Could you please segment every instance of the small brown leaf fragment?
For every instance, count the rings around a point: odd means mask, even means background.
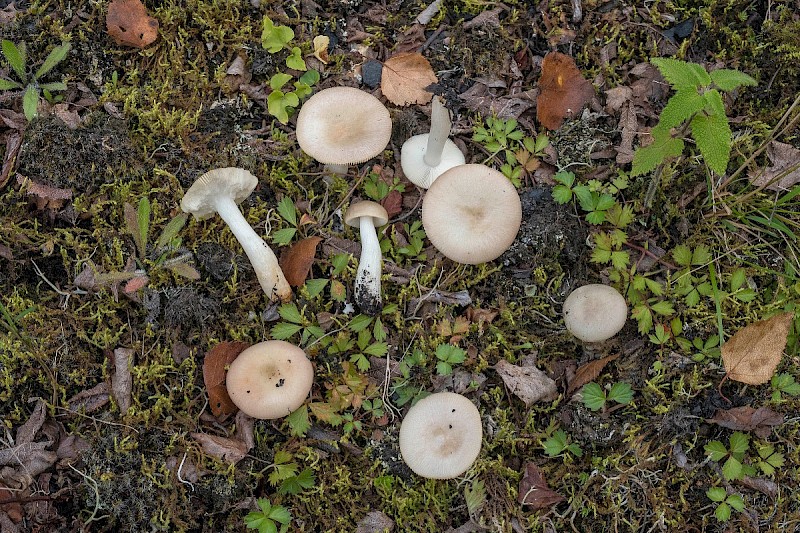
[[[229,397],[225,384],[226,368],[249,344],[244,342],[233,341],[219,343],[211,349],[206,355],[203,362],[203,378],[209,398],[209,406],[214,416],[218,417],[235,413],[238,409]]]
[[[576,117],[583,107],[590,102],[594,95],[594,89],[591,83],[585,79],[572,58],[559,52],[550,52],[543,58],[541,75],[538,84],[540,92],[537,99],[537,120],[549,130],[555,130],[559,128],[565,119]]]
[[[386,210],[389,218],[392,218],[402,212],[402,194],[396,190],[390,191],[386,197],[382,199],[380,203]]]
[[[157,38],[159,25],[158,21],[148,15],[146,9],[140,0],[112,0],[109,5],[106,19],[107,33],[119,44],[141,48],[148,46]]]
[[[376,533],[393,532],[395,524],[394,521],[381,511],[371,511],[366,514],[362,520],[358,522],[356,533]]]
[[[764,478],[755,478],[748,476],[744,476],[738,483],[748,488],[759,491],[774,500],[777,496],[778,492],[778,486],[776,482],[772,480]]]
[[[381,90],[386,98],[395,105],[404,106],[412,104],[427,104],[432,98],[433,94],[425,89],[438,81],[428,60],[420,54],[415,52],[404,52],[395,55],[385,61],[382,69]]]
[[[189,435],[200,443],[205,453],[234,464],[244,458],[249,450],[247,446],[243,441],[237,439],[233,439],[196,432]]]
[[[549,508],[565,500],[565,498],[556,492],[550,489],[543,477],[540,469],[534,463],[526,463],[524,475],[520,482],[518,493],[518,503],[531,506],[534,510],[545,509]]]
[[[327,64],[329,60],[329,55],[328,50],[330,43],[330,37],[323,35],[317,35],[313,40],[313,46],[314,48],[313,55],[324,64]]]
[[[131,405],[132,387],[132,375],[130,367],[135,351],[129,348],[116,348],[113,352],[114,374],[111,379],[112,383],[111,390],[113,396],[118,405],[121,414],[126,414]]]
[[[544,372],[533,366],[517,366],[501,359],[494,367],[508,388],[529,407],[539,401],[547,401],[556,397],[557,391],[555,381],[548,377]]]
[[[323,240],[319,237],[315,236],[306,238],[292,245],[289,249],[282,253],[279,263],[284,275],[291,286],[297,287],[303,285],[307,278],[314,260],[318,244]]]
[[[783,355],[787,340],[790,325],[793,319],[793,313],[781,313],[771,318],[753,323],[740,330],[721,347],[723,362],[729,379],[752,385],[757,385],[765,383],[771,379]]]
[[[739,431],[752,431],[758,436],[763,438],[769,435],[771,427],[780,425],[784,423],[784,416],[767,407],[754,408],[749,406],[743,406],[725,410],[717,410],[714,417],[706,420],[709,423],[713,423],[732,430]]]
[[[66,401],[70,411],[90,413],[99,409],[108,403],[110,397],[109,392],[109,384],[104,381],[99,383],[93,388],[79,392]]]
[[[750,172],[749,178],[753,185],[759,187],[765,186],[766,189],[776,191],[785,191],[800,183],[800,150],[792,145],[772,140],[767,147],[767,156],[772,164],[761,172]]]
[[[593,361],[580,366],[577,370],[574,377],[569,381],[566,396],[570,396],[576,391],[599,376],[607,364],[617,359],[620,354],[615,354]]]

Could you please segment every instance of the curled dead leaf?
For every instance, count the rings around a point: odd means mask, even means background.
[[[572,58],[559,52],[550,52],[543,58],[541,74],[538,85],[540,91],[537,100],[537,120],[545,127],[550,130],[558,129],[565,119],[575,117],[587,103],[589,103],[594,95],[594,89],[591,83],[585,79]]]
[[[233,341],[219,343],[210,350],[206,355],[203,362],[203,379],[209,398],[209,406],[214,416],[218,417],[235,413],[238,409],[229,396],[225,384],[226,368],[249,344],[244,342]]]
[[[790,326],[793,319],[793,313],[781,313],[769,319],[753,323],[740,330],[720,347],[727,378],[751,385],[757,385],[765,383],[771,379],[782,357],[787,341]]]
[[[381,79],[381,91],[388,100],[396,105],[404,106],[412,104],[427,104],[432,98],[433,94],[425,89],[430,85],[438,82],[437,78],[428,60],[420,54],[415,52],[402,52],[386,60],[383,65]]]
[[[749,406],[743,406],[725,410],[717,410],[713,418],[705,420],[709,423],[713,423],[723,427],[737,431],[752,431],[759,437],[764,438],[769,435],[771,427],[780,425],[784,423],[784,416],[767,407],[754,408]]]
[[[282,253],[279,263],[284,275],[291,286],[297,287],[303,285],[308,275],[313,264],[318,244],[323,240],[319,237],[314,236],[303,239],[293,245],[287,250]]]
[[[547,401],[556,397],[557,393],[555,381],[548,377],[544,372],[533,366],[517,366],[501,359],[495,366],[495,369],[503,380],[507,387],[529,407],[539,401]]]
[[[565,498],[556,492],[550,489],[544,479],[540,469],[534,463],[526,463],[522,480],[520,482],[518,494],[518,502],[523,505],[528,505],[536,510],[549,508],[565,500]]]
[[[112,0],[109,5],[106,19],[107,33],[119,44],[143,48],[149,45],[157,38],[159,25],[158,21],[148,15],[146,9],[140,0]]]
[[[116,348],[113,352],[112,358],[114,365],[114,373],[111,379],[111,391],[114,398],[117,403],[121,414],[126,414],[131,405],[132,387],[132,374],[130,368],[135,351],[129,348]]]
[[[573,378],[569,381],[567,391],[567,396],[571,396],[576,391],[588,383],[596,379],[608,363],[618,358],[620,354],[614,354],[609,356],[596,360],[587,363],[578,368]]]
[[[196,432],[189,435],[202,445],[203,451],[207,454],[234,464],[244,458],[249,450],[247,446],[242,440],[234,439]]]
[[[330,42],[330,37],[323,35],[317,35],[313,40],[313,46],[314,50],[313,55],[318,59],[324,64],[327,64],[329,60],[328,50]]]

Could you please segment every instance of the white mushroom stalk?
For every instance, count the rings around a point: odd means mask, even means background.
[[[431,120],[431,128],[429,133],[413,136],[404,143],[401,149],[401,165],[406,176],[411,181],[418,186],[427,189],[443,173],[451,168],[465,163],[464,155],[449,137],[451,126],[450,113],[437,95],[432,101]]]
[[[282,301],[288,301],[292,296],[291,288],[284,275],[272,250],[258,235],[248,223],[237,206],[257,187],[258,179],[246,170],[233,167],[211,170],[198,178],[185,194],[181,202],[181,209],[201,220],[217,213],[226,223],[243,248],[251,263],[261,286],[268,298],[272,300],[278,298]]]
[[[351,206],[345,215],[344,220],[347,225],[359,227],[361,242],[361,254],[354,287],[354,299],[362,313],[372,316],[377,315],[382,309],[381,279],[382,265],[382,256],[379,242],[375,228],[382,226],[388,222],[388,215],[385,209],[379,204],[369,201],[362,201]]]

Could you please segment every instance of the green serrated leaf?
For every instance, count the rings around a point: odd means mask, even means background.
[[[634,307],[631,316],[632,318],[637,321],[638,331],[643,334],[649,332],[653,326],[652,313],[649,308],[644,305],[638,305]]]
[[[719,461],[728,455],[728,451],[724,444],[717,440],[713,440],[705,445],[704,449],[706,453],[712,459],[710,460]]]
[[[731,69],[719,69],[711,72],[710,75],[712,82],[720,89],[724,91],[730,91],[734,90],[740,86],[753,86],[757,85],[757,81],[751,77],[737,70]]]
[[[281,245],[285,245],[289,243],[294,237],[296,233],[296,228],[284,228],[273,233],[272,234],[272,240],[274,244]]]
[[[292,303],[287,303],[281,305],[278,310],[280,316],[285,320],[292,323],[297,324],[302,324],[303,320],[303,317],[296,305]]]
[[[633,392],[629,383],[622,382],[618,382],[613,384],[608,394],[608,400],[627,405],[633,400]]]
[[[291,514],[288,509],[284,507],[279,505],[274,505],[267,515],[269,518],[282,524],[288,524],[291,520]]]
[[[37,80],[54,68],[60,62],[65,59],[71,47],[69,43],[63,43],[63,44],[54,48],[48,55],[43,63],[36,72],[33,77],[34,80]]]
[[[602,409],[605,405],[606,401],[606,396],[604,391],[600,385],[594,382],[592,382],[585,385],[582,390],[583,402],[588,409],[595,411]]]
[[[384,342],[377,342],[368,346],[363,350],[365,354],[380,357],[384,356],[388,351],[388,345]]]
[[[304,404],[287,416],[286,419],[288,423],[291,435],[303,437],[311,427],[307,406]]]
[[[677,90],[684,89],[705,87],[711,84],[711,78],[707,71],[700,65],[695,63],[690,63],[672,58],[665,58],[654,58],[650,60],[659,70],[664,78]]]
[[[712,170],[721,176],[725,174],[730,155],[732,134],[727,118],[724,114],[714,114],[710,115],[702,113],[695,116],[690,125],[697,146],[705,161]]]
[[[329,280],[322,278],[318,278],[316,279],[310,279],[305,282],[305,287],[310,297],[315,297],[323,291]]]
[[[729,439],[730,447],[730,453],[735,455],[738,454],[744,454],[748,450],[749,446],[749,441],[750,437],[746,434],[738,431],[732,434]]]
[[[743,499],[741,495],[737,494],[732,494],[727,497],[726,502],[728,504],[734,509],[740,512],[744,510],[745,504]]]
[[[724,502],[719,505],[715,511],[715,516],[719,522],[724,522],[730,519],[731,513],[731,507],[726,503]]]
[[[301,325],[284,322],[280,322],[272,328],[270,332],[270,336],[274,339],[279,340],[285,340],[291,337],[302,329]]]
[[[709,499],[716,502],[721,502],[725,500],[727,496],[725,489],[721,487],[713,487],[708,489],[706,493]]]
[[[436,365],[437,374],[444,376],[445,375],[451,375],[453,370],[451,365],[445,361],[438,361]]]
[[[698,266],[705,265],[711,262],[712,256],[710,248],[706,245],[698,245],[694,250],[692,257],[692,264]]]
[[[654,141],[649,145],[644,147],[639,147],[634,153],[634,157],[631,172],[631,176],[637,176],[650,172],[669,158],[676,157],[682,153],[684,148],[684,141],[679,138],[673,138],[667,133],[661,133],[653,130]]]
[[[372,320],[372,318],[366,315],[360,314],[353,318],[350,322],[347,327],[350,330],[354,332],[359,332],[363,330],[368,327]]]
[[[554,201],[559,204],[565,204],[572,200],[573,195],[572,191],[569,187],[565,185],[560,184],[556,185],[552,188],[551,195]]]
[[[297,224],[297,214],[296,209],[294,203],[290,197],[284,196],[278,204],[277,208],[278,212],[282,218],[290,223],[291,225],[296,226]]]
[[[722,467],[722,472],[725,479],[731,481],[729,480],[740,479],[743,475],[743,471],[742,464],[737,458],[730,456],[725,462]]]
[[[675,311],[672,303],[668,301],[659,301],[651,306],[651,309],[658,314],[662,316],[674,315]]]
[[[3,54],[11,67],[20,79],[20,81],[25,82],[27,81],[27,77],[25,71],[26,56],[24,44],[22,42],[19,46],[8,40],[2,40],[1,46]]]
[[[625,270],[630,262],[630,254],[626,251],[613,251],[610,255],[610,259],[613,267],[618,270]]]
[[[695,113],[699,112],[705,107],[705,100],[701,94],[694,88],[685,88],[678,91],[671,97],[662,111],[659,119],[658,128],[670,129],[681,124],[692,117]]]
[[[682,244],[675,247],[672,252],[673,258],[676,264],[687,267],[691,265],[692,257],[692,250],[687,246]]]

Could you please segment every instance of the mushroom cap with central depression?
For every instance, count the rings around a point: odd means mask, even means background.
[[[563,304],[563,314],[566,327],[577,338],[585,342],[598,342],[606,340],[617,334],[625,325],[627,319],[628,307],[624,297],[613,287],[601,284],[589,284],[580,287],[571,292]]]
[[[272,340],[255,344],[241,352],[231,364],[226,377],[226,387],[229,395],[236,406],[247,415],[260,419],[274,419],[287,416],[302,405],[309,393],[313,382],[313,366],[302,349],[285,341]]]
[[[459,394],[448,392],[441,392],[432,394],[416,403],[407,413],[401,424],[399,442],[402,457],[406,464],[417,474],[425,478],[438,479],[451,479],[463,474],[472,464],[480,453],[482,441],[482,426],[479,412],[469,399]]]
[[[422,220],[425,231],[432,244],[444,255],[455,262],[466,264],[480,264],[496,259],[511,246],[521,225],[522,215],[521,201],[513,184],[501,173],[487,166],[478,164],[468,164],[454,167],[441,174],[433,183],[424,197],[422,209]]]

